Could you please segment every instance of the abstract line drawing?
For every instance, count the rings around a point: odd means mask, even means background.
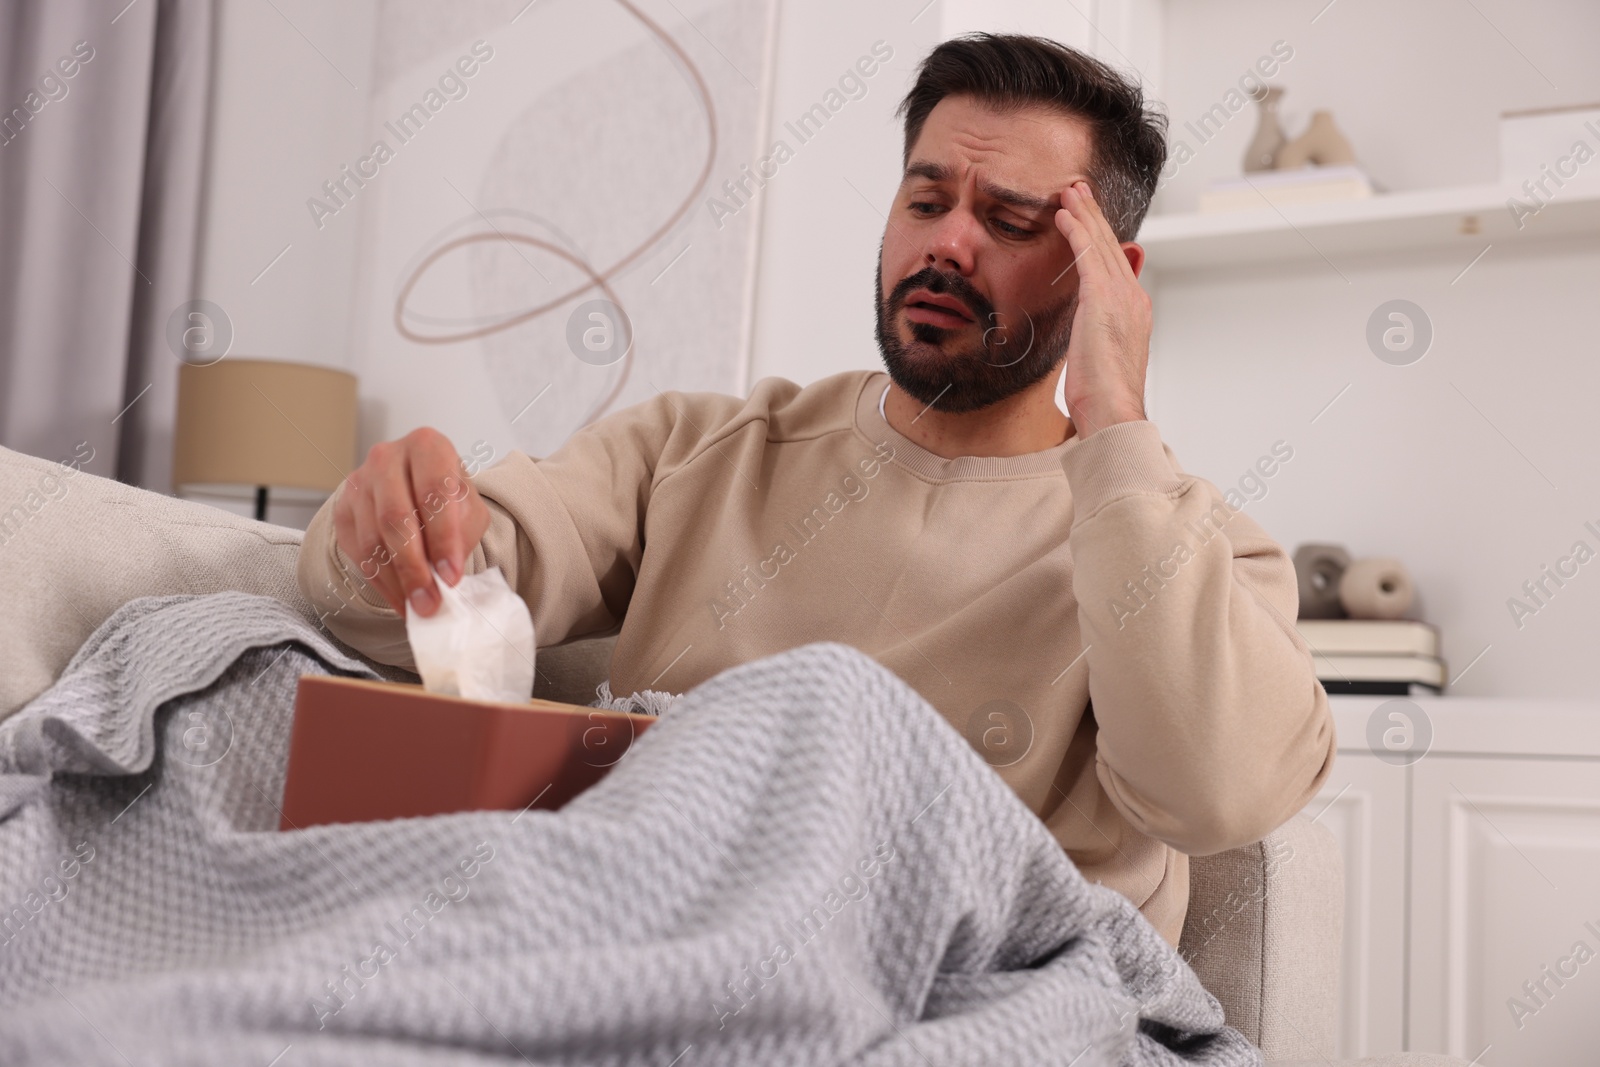
[[[595,288],[626,314],[627,308],[610,283],[616,276],[651,250],[685,218],[708,184],[718,149],[717,116],[712,94],[701,71],[673,37],[629,0],[615,0],[653,35],[679,61],[692,82],[704,115],[708,137],[704,159],[696,179],[673,211],[650,234],[604,269],[597,269],[584,256],[546,239],[496,224],[495,218],[533,221],[529,215],[503,210],[474,210],[445,231],[465,225],[478,227],[453,236],[438,238],[405,274],[394,301],[392,322],[399,335],[412,342],[428,345],[448,345],[490,337],[538,318]],[[466,322],[426,316],[410,306],[416,287],[441,259],[464,248],[488,243],[525,246],[555,255],[577,269],[585,279],[556,296],[531,307],[497,315],[486,322]],[[599,418],[620,396],[638,354],[632,345],[618,364],[617,377],[605,395],[591,408],[577,428],[582,428]]]

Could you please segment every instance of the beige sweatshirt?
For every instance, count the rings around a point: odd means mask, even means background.
[[[530,606],[541,646],[620,630],[608,679],[617,695],[652,688],[681,693],[728,667],[821,639],[858,647],[910,684],[962,733],[1044,822],[1087,877],[1123,892],[1176,945],[1187,907],[1189,855],[1205,855],[1258,840],[1301,809],[1327,778],[1335,750],[1334,725],[1307,646],[1294,627],[1298,589],[1288,555],[1211,483],[1182,471],[1151,421],[1122,423],[1043,451],[1014,457],[937,457],[892,429],[879,412],[887,374],[855,370],[803,387],[776,377],[759,381],[749,397],[671,391],[597,421],[542,460],[515,451],[473,478],[493,517],[466,570],[498,566]],[[308,526],[298,581],[333,633],[379,661],[413,668],[402,622],[336,545],[329,500]]]

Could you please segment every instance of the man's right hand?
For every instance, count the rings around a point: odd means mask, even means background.
[[[398,440],[374,444],[363,464],[349,475],[340,488],[333,515],[337,544],[376,590],[404,617],[407,603],[422,616],[433,615],[440,602],[431,567],[435,567],[452,588],[462,577],[466,558],[487,531],[490,517],[488,507],[475,489],[450,441],[438,431],[424,426]]]

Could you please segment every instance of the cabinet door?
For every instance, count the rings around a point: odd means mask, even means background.
[[[1452,1054],[1488,1067],[1591,1067],[1600,1060],[1600,782],[1600,761],[1428,756],[1411,768],[1414,777],[1412,955],[1410,990],[1410,1049]]]
[[[1325,787],[1304,811],[1337,836],[1344,861],[1345,895],[1339,1019],[1336,1042],[1337,1058],[1347,1059],[1400,1051],[1404,1048],[1405,856],[1406,789],[1408,768],[1380,760],[1369,753],[1340,751]]]

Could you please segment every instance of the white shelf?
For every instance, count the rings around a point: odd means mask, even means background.
[[[1585,700],[1466,697],[1422,695],[1404,698],[1376,696],[1329,695],[1340,752],[1368,752],[1367,729],[1370,716],[1383,702],[1405,699],[1423,709],[1432,728],[1431,754],[1508,757],[1534,757],[1600,760],[1600,702]]]
[[[1506,201],[1514,195],[1528,203],[1521,191],[1496,184],[1382,194],[1363,199],[1211,214],[1152,215],[1147,218],[1137,240],[1147,251],[1147,269],[1157,274],[1223,266],[1330,260],[1338,268],[1343,260],[1373,253],[1428,249],[1460,252],[1463,267],[1489,244],[1523,245],[1557,237],[1587,236],[1600,240],[1600,187],[1561,189],[1536,216],[1524,216],[1520,232]]]

